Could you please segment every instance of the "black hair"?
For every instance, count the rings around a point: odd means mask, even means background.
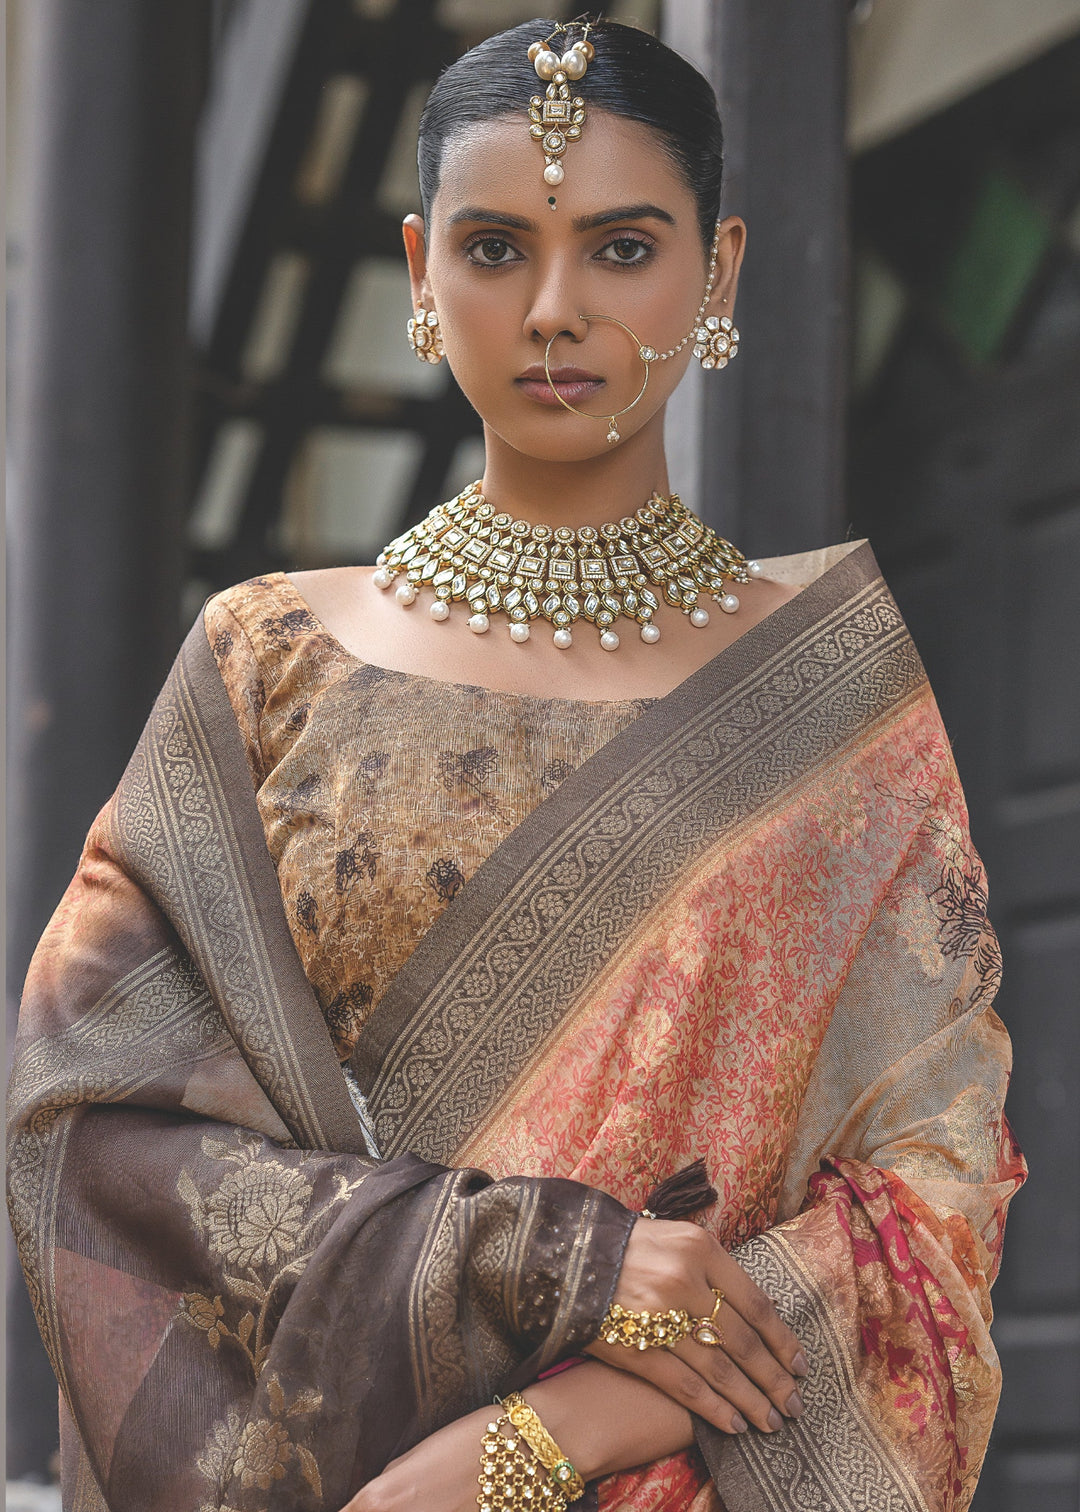
[[[619,23],[600,21],[589,32],[597,52],[579,87],[586,104],[639,122],[653,129],[696,199],[701,236],[707,249],[711,245],[721,197],[723,138],[715,96],[706,78],[689,62],[648,33]],[[423,213],[427,219],[439,184],[443,150],[448,139],[462,126],[506,115],[520,115],[526,130],[528,101],[545,89],[527,56],[530,43],[550,37],[557,23],[542,18],[516,26],[486,39],[453,63],[439,76],[425,105],[419,129],[418,168]],[[557,51],[582,36],[580,25],[551,43]]]

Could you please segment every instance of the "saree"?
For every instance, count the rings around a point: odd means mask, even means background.
[[[636,1210],[655,1181],[702,1157],[720,1198],[703,1220],[773,1299],[811,1359],[804,1416],[776,1433],[726,1437],[699,1423],[697,1449],[599,1484],[600,1506],[644,1509],[963,1509],[976,1481],[999,1389],[988,1306],[1007,1203],[1024,1172],[1001,1109],[1009,1067],[1007,1037],[991,1006],[1001,967],[949,745],[916,652],[865,542],[769,565],[809,585],[588,758],[497,847],[423,937],[362,1028],[344,1077],[288,931],[239,736],[201,625],[193,630],[30,971],[11,1095],[10,1203],[24,1269],[63,1393],[66,1505],[335,1508],[409,1443],[579,1350],[598,1331]]]

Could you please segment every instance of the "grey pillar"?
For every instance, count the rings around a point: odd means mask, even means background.
[[[699,475],[683,485],[706,517],[752,556],[803,550],[843,538],[843,448],[847,339],[846,47],[849,0],[668,0],[664,10],[664,39],[703,69],[717,90],[726,139],[723,214],[740,214],[748,223],[748,245],[735,317],[743,339],[738,359],[724,372],[690,376],[673,401],[670,422],[674,453],[697,455]]]
[[[118,779],[178,640],[188,372],[185,324],[193,143],[205,68],[207,9],[202,0],[35,0],[25,8],[28,31],[27,132],[31,196],[12,400],[11,627],[9,1004],[15,1000],[33,946],[70,877],[88,824]],[[8,1473],[14,1476],[44,1473],[56,1439],[56,1391],[16,1268],[9,1279]]]

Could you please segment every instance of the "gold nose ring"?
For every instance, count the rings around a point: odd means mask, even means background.
[[[577,317],[587,323],[596,320],[612,323],[620,327],[633,341],[644,364],[644,378],[639,392],[629,404],[606,417],[589,415],[571,404],[558,392],[550,372],[550,353],[554,342],[562,332],[558,332],[550,338],[545,349],[544,368],[549,386],[560,404],[572,413],[584,418],[601,420],[608,418],[607,440],[610,445],[619,442],[621,438],[616,419],[635,407],[645,393],[649,379],[650,363],[658,357],[655,349],[648,345],[641,343],[629,326],[615,317],[604,315],[581,315]]]

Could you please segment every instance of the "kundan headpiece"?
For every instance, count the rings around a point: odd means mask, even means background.
[[[570,142],[579,139],[586,119],[585,102],[580,96],[571,96],[570,83],[581,79],[595,55],[594,45],[587,39],[592,23],[582,23],[582,37],[560,55],[550,45],[559,34],[567,32],[568,26],[561,24],[543,41],[537,40],[529,47],[528,56],[539,78],[549,83],[545,95],[531,97],[529,111],[531,136],[541,143],[545,156],[544,181],[553,188],[564,180],[564,169],[560,160]]]

